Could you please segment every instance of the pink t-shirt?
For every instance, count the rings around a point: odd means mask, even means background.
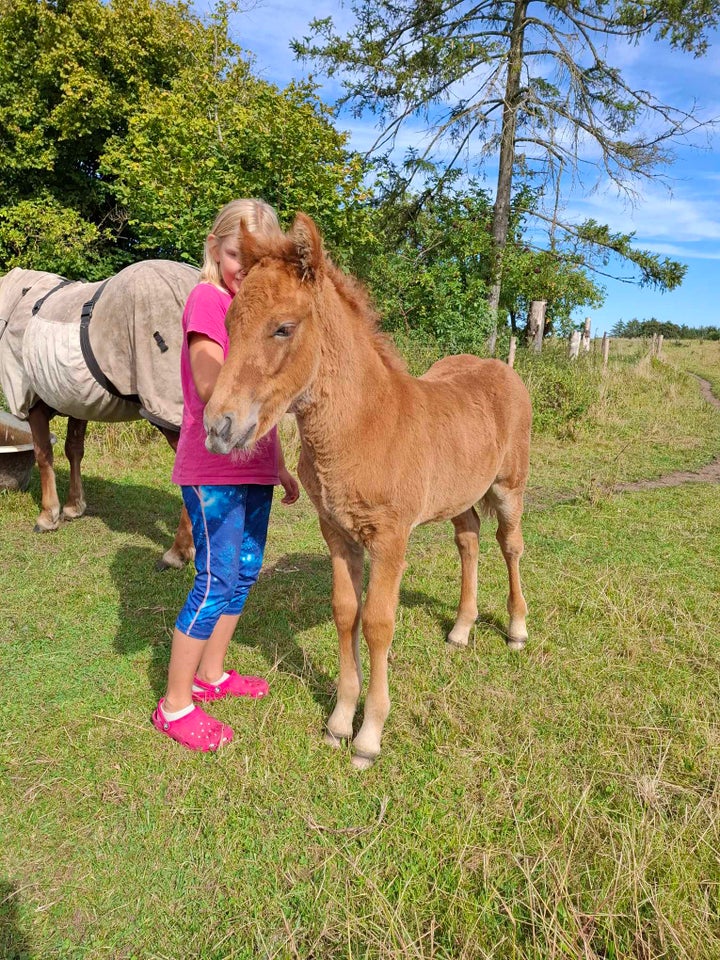
[[[233,452],[227,455],[210,453],[205,446],[206,434],[203,422],[205,405],[200,398],[195,387],[191,369],[188,344],[189,334],[194,332],[206,335],[220,345],[226,358],[229,340],[225,324],[226,314],[232,300],[232,294],[204,281],[198,284],[190,293],[183,314],[183,342],[181,352],[181,380],[184,400],[183,417],[172,477],[172,481],[180,485],[279,484],[279,444],[276,427],[260,440],[251,453]]]

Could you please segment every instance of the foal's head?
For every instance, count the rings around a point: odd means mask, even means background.
[[[319,351],[319,333],[315,311],[318,281],[325,267],[325,258],[320,237],[313,220],[299,213],[288,235],[269,238],[243,231],[240,241],[241,257],[248,273],[229,309],[226,320],[229,336],[229,351],[204,415],[208,448],[215,453],[226,453],[235,448],[246,449],[270,430],[311,385],[317,371]]]

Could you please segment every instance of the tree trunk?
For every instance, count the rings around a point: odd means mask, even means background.
[[[492,229],[493,239],[493,249],[490,286],[488,301],[493,322],[493,331],[491,335],[492,355],[497,337],[498,316],[502,279],[502,258],[509,228],[512,184],[514,167],[517,114],[521,104],[521,72],[523,60],[523,47],[527,8],[529,0],[515,0],[509,54],[503,113],[498,177]]]

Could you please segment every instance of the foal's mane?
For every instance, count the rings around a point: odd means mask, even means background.
[[[355,278],[345,273],[332,262],[326,254],[325,263],[327,275],[339,296],[345,303],[353,316],[365,327],[371,342],[384,364],[388,369],[400,372],[407,372],[407,365],[389,336],[381,330],[379,316],[364,285]]]

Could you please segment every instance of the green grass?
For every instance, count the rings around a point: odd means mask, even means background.
[[[148,717],[164,685],[172,624],[191,581],[191,572],[156,574],[153,563],[171,540],[181,500],[169,481],[172,453],[137,427],[91,427],[85,473],[90,515],[45,537],[31,533],[39,493],[36,475],[29,494],[0,493],[0,650],[4,683],[0,709],[0,958],[164,960],[247,958],[352,958],[717,960],[720,955],[720,648],[716,631],[720,618],[720,487],[695,485],[618,496],[600,493],[600,481],[630,479],[706,462],[719,450],[718,414],[697,401],[697,384],[683,374],[636,359],[614,363],[581,422],[564,436],[536,432],[523,570],[531,640],[521,656],[506,651],[500,630],[505,620],[506,574],[489,522],[484,524],[480,563],[480,617],[467,652],[450,651],[442,642],[455,610],[460,575],[450,525],[421,528],[413,535],[401,594],[390,679],[392,706],[380,761],[363,775],[351,768],[348,752],[325,749],[320,735],[332,702],[337,659],[331,612],[329,562],[306,498],[293,510],[274,505],[265,569],[250,598],[231,654],[234,667],[268,676],[272,695],[261,702],[220,703],[212,712],[235,727],[235,742],[217,756],[189,754],[153,732]],[[578,494],[572,503],[555,503],[558,491]],[[68,475],[59,456],[58,485],[63,491]]]
[[[663,345],[663,351],[668,362],[679,368],[699,376],[709,381],[716,396],[720,397],[720,341],[671,341]]]

